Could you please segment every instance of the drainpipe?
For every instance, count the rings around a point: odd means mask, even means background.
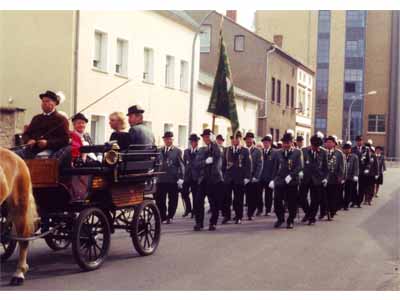
[[[197,29],[193,38],[192,49],[191,73],[190,91],[189,116],[188,133],[191,134],[193,129],[193,112],[194,92],[194,86],[195,58],[196,44],[197,38],[201,30],[201,27],[206,19],[215,11],[211,10],[207,15],[205,15],[199,24]]]
[[[74,53],[74,57],[73,78],[73,106],[72,110],[74,115],[77,113],[77,108],[78,102],[77,104],[78,88],[78,69],[79,49],[79,36],[80,16],[80,12],[78,9],[75,14],[75,38]]]

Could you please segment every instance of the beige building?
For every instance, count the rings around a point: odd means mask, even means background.
[[[0,62],[1,75],[0,80],[0,91],[1,107],[16,107],[26,109],[25,118],[26,124],[40,109],[38,94],[47,89],[65,92],[67,100],[58,108],[70,115],[81,110],[113,89],[130,79],[127,84],[83,112],[90,121],[88,128],[96,143],[101,143],[107,140],[111,133],[108,123],[108,115],[114,111],[126,112],[129,106],[139,104],[145,108],[145,121],[153,130],[157,143],[161,143],[161,137],[166,129],[174,132],[177,144],[186,146],[188,133],[190,71],[192,56],[192,42],[197,24],[183,12],[175,11],[139,11],[117,12],[75,11],[7,11],[0,13],[0,35],[1,39]]]
[[[348,139],[348,114],[350,105],[354,101],[352,108],[350,139],[354,140],[356,135],[363,134],[365,138],[371,138],[375,141],[375,145],[383,145],[390,156],[400,155],[400,136],[398,119],[399,95],[398,87],[399,49],[399,12],[395,11],[257,11],[255,20],[256,24],[256,33],[266,38],[279,42],[284,50],[302,60],[316,70],[315,93],[315,118],[314,122],[315,130],[320,130],[328,134],[335,134],[344,139]],[[376,91],[376,95],[364,95],[372,91]]]

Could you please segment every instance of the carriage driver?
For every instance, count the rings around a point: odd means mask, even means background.
[[[56,110],[57,105],[59,105],[61,97],[55,93],[49,90],[44,93],[40,94],[42,113],[34,116],[26,130],[22,136],[22,140],[26,147],[17,150],[16,153],[24,159],[30,159],[36,157],[39,153],[48,156],[56,158],[61,158],[66,153],[65,148],[69,142],[68,120]]]

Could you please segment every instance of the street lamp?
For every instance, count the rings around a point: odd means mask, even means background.
[[[377,94],[377,91],[374,90],[367,93],[361,94],[358,95],[359,98],[358,99],[355,95],[351,98],[353,98],[348,110],[348,114],[347,116],[348,120],[347,129],[347,140],[350,140],[351,136],[350,134],[351,130],[351,120],[352,108],[355,102],[361,98],[362,96],[374,95]]]

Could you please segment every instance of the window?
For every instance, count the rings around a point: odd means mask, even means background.
[[[184,148],[186,146],[187,142],[186,143],[187,139],[186,137],[187,133],[187,127],[183,125],[179,125],[178,130],[178,141],[179,147]]]
[[[345,81],[362,81],[363,79],[363,70],[361,69],[346,69],[345,72]]]
[[[363,11],[358,11],[348,10],[346,16],[347,26],[352,27],[364,27],[365,25],[365,15]]]
[[[164,133],[168,131],[174,132],[173,131],[173,124],[167,123],[165,123],[164,126]]]
[[[152,129],[152,122],[150,121],[143,121],[143,124],[147,127],[151,129]]]
[[[116,56],[117,56],[115,67],[115,73],[125,75],[127,75],[128,65],[128,41],[121,39],[117,39],[117,52]]]
[[[91,119],[90,125],[91,133],[90,131],[91,137],[95,138],[94,139],[94,143],[97,144],[103,144],[105,141],[105,118],[104,116],[92,115],[90,121]]]
[[[234,40],[234,50],[238,52],[240,52],[244,51],[245,47],[245,37],[242,35],[235,35]]]
[[[270,128],[270,133],[272,137],[273,140],[274,134],[274,128]]]
[[[355,82],[345,82],[345,93],[355,93],[356,91],[355,86],[356,88]]]
[[[144,48],[144,65],[143,80],[144,82],[153,83],[154,81],[154,53],[153,49],[149,48]]]
[[[316,118],[315,121],[315,127],[318,129],[326,129],[327,120],[324,118]]]
[[[294,97],[295,99],[294,92],[294,88],[292,85],[291,90],[291,107],[295,108],[294,107],[295,105],[294,102],[295,104],[295,100]]]
[[[376,114],[372,115],[368,115],[368,132],[377,132],[384,133],[385,131],[385,115],[381,115]]]
[[[276,78],[272,77],[271,86],[271,100],[274,101],[275,101],[275,79]]]
[[[100,70],[106,71],[107,69],[107,34],[99,31],[95,31],[94,38],[94,54],[92,64],[93,67]]]
[[[290,91],[289,84],[286,84],[286,106],[289,107],[290,105]]]
[[[346,57],[363,57],[364,55],[364,41],[362,40],[357,40],[355,41],[349,40],[347,41],[346,42]]]
[[[276,133],[275,140],[278,141],[279,141],[280,137],[280,130],[278,129],[276,129],[275,132]]]
[[[180,89],[183,91],[188,91],[188,62],[183,60],[181,60],[180,67]]]
[[[211,44],[211,25],[203,25],[201,26],[200,37],[200,52],[203,53],[208,53],[210,52]]]
[[[167,55],[166,57],[165,76],[165,86],[167,87],[174,88],[174,70],[175,66],[174,57],[172,56]]]
[[[280,105],[281,101],[281,81],[279,80],[277,80],[277,103],[279,103]]]

